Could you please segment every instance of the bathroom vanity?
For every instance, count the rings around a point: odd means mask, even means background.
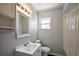
[[[19,46],[15,48],[15,55],[18,56],[41,56],[41,44],[35,43],[29,43],[31,44],[26,44],[26,47],[24,44]]]

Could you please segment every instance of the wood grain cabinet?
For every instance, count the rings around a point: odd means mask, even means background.
[[[17,20],[15,18],[16,14],[15,10],[16,12],[16,4],[12,3],[0,3],[0,29],[15,29],[16,24],[15,20]]]

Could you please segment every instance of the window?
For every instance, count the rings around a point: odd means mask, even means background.
[[[51,19],[49,16],[48,18],[46,18],[40,19],[40,28],[43,29],[51,29],[50,23]]]

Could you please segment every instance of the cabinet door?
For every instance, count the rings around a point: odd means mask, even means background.
[[[7,16],[11,18],[15,18],[15,12],[16,8],[15,10],[16,6],[15,5],[17,4],[11,3],[0,3],[0,14],[3,15]]]
[[[41,56],[42,55],[41,52],[41,47],[39,47],[36,52],[35,52],[33,56]]]

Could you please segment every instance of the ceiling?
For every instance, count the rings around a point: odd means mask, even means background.
[[[59,7],[60,7],[64,4],[62,3],[32,3],[32,5],[35,9],[37,11],[42,11],[54,8]]]

